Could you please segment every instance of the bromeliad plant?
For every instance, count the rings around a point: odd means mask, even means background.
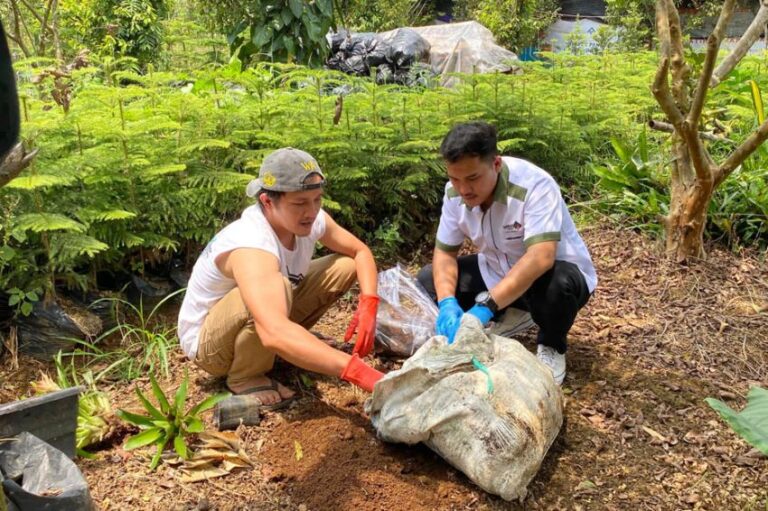
[[[36,396],[82,384],[86,389],[79,395],[76,435],[75,433],[77,455],[88,458],[93,456],[84,449],[104,440],[113,430],[115,420],[111,405],[107,394],[96,387],[96,382],[100,380],[109,370],[94,375],[91,370],[86,370],[79,376],[73,360],[67,366],[63,361],[63,355],[60,351],[54,358],[56,370],[56,381],[43,372],[38,381],[30,383]]]
[[[150,469],[153,470],[158,466],[163,452],[169,445],[173,445],[173,450],[183,459],[188,459],[190,454],[186,438],[190,435],[204,431],[204,425],[200,417],[201,413],[212,408],[221,401],[229,397],[229,393],[216,394],[208,397],[185,412],[188,387],[188,375],[185,371],[184,378],[176,392],[172,403],[166,396],[153,375],[150,376],[152,390],[158,405],[153,404],[136,386],[136,393],[148,415],[142,415],[122,410],[118,410],[117,414],[122,420],[139,427],[142,431],[128,439],[125,444],[125,449],[129,450],[155,444],[157,450],[151,460]]]

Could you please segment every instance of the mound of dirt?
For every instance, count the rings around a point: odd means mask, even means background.
[[[385,444],[377,439],[369,421],[357,413],[337,410],[323,403],[316,402],[310,407],[301,410],[300,414],[277,426],[271,433],[261,452],[264,475],[269,481],[281,483],[295,505],[304,504],[308,509],[365,510],[393,510],[397,509],[422,510],[464,508],[477,499],[476,489],[468,479],[453,469],[426,447]]]

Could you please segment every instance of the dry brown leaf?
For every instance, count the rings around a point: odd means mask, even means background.
[[[641,428],[652,437],[658,440],[663,442],[667,442],[667,439],[662,435],[658,432],[648,426],[642,425]]]
[[[186,483],[197,482],[210,479],[224,476],[229,474],[229,471],[221,467],[218,467],[208,464],[190,470],[182,469],[181,474],[179,478],[181,482]]]

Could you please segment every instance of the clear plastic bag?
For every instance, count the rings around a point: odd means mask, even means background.
[[[378,292],[380,300],[377,316],[376,345],[379,351],[398,356],[409,357],[423,344],[435,334],[435,324],[438,313],[438,308],[418,281],[399,264],[378,274]]]

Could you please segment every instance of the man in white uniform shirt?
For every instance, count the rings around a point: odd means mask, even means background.
[[[436,331],[452,343],[464,311],[475,316],[486,326],[493,320],[500,321],[510,308],[528,311],[534,323],[538,324],[537,357],[552,370],[555,381],[560,385],[565,377],[567,336],[578,312],[587,302],[597,284],[596,273],[586,246],[577,231],[556,183],[548,173],[527,161],[498,155],[496,128],[484,122],[469,122],[454,126],[443,140],[440,151],[446,163],[448,177],[432,263],[421,270],[418,278],[440,307]],[[458,257],[458,252],[466,237],[479,249],[477,254]]]
[[[361,361],[371,350],[376,329],[377,293],[377,270],[371,251],[364,243],[335,222],[321,207],[325,178],[316,160],[306,152],[291,148],[282,148],[264,158],[258,178],[249,184],[246,193],[258,202],[245,209],[241,218],[222,229],[209,243],[195,264],[178,318],[178,331],[182,348],[189,359],[213,376],[226,376],[227,387],[235,394],[249,394],[256,397],[262,408],[275,409],[286,405],[294,395],[292,391],[265,375],[272,369],[276,355],[299,367],[322,374],[340,377],[370,392],[383,374]],[[307,331],[329,307],[352,286],[357,277],[361,292],[357,310],[345,336],[346,341],[358,330],[353,356],[333,348]],[[337,253],[312,260],[316,242]]]

